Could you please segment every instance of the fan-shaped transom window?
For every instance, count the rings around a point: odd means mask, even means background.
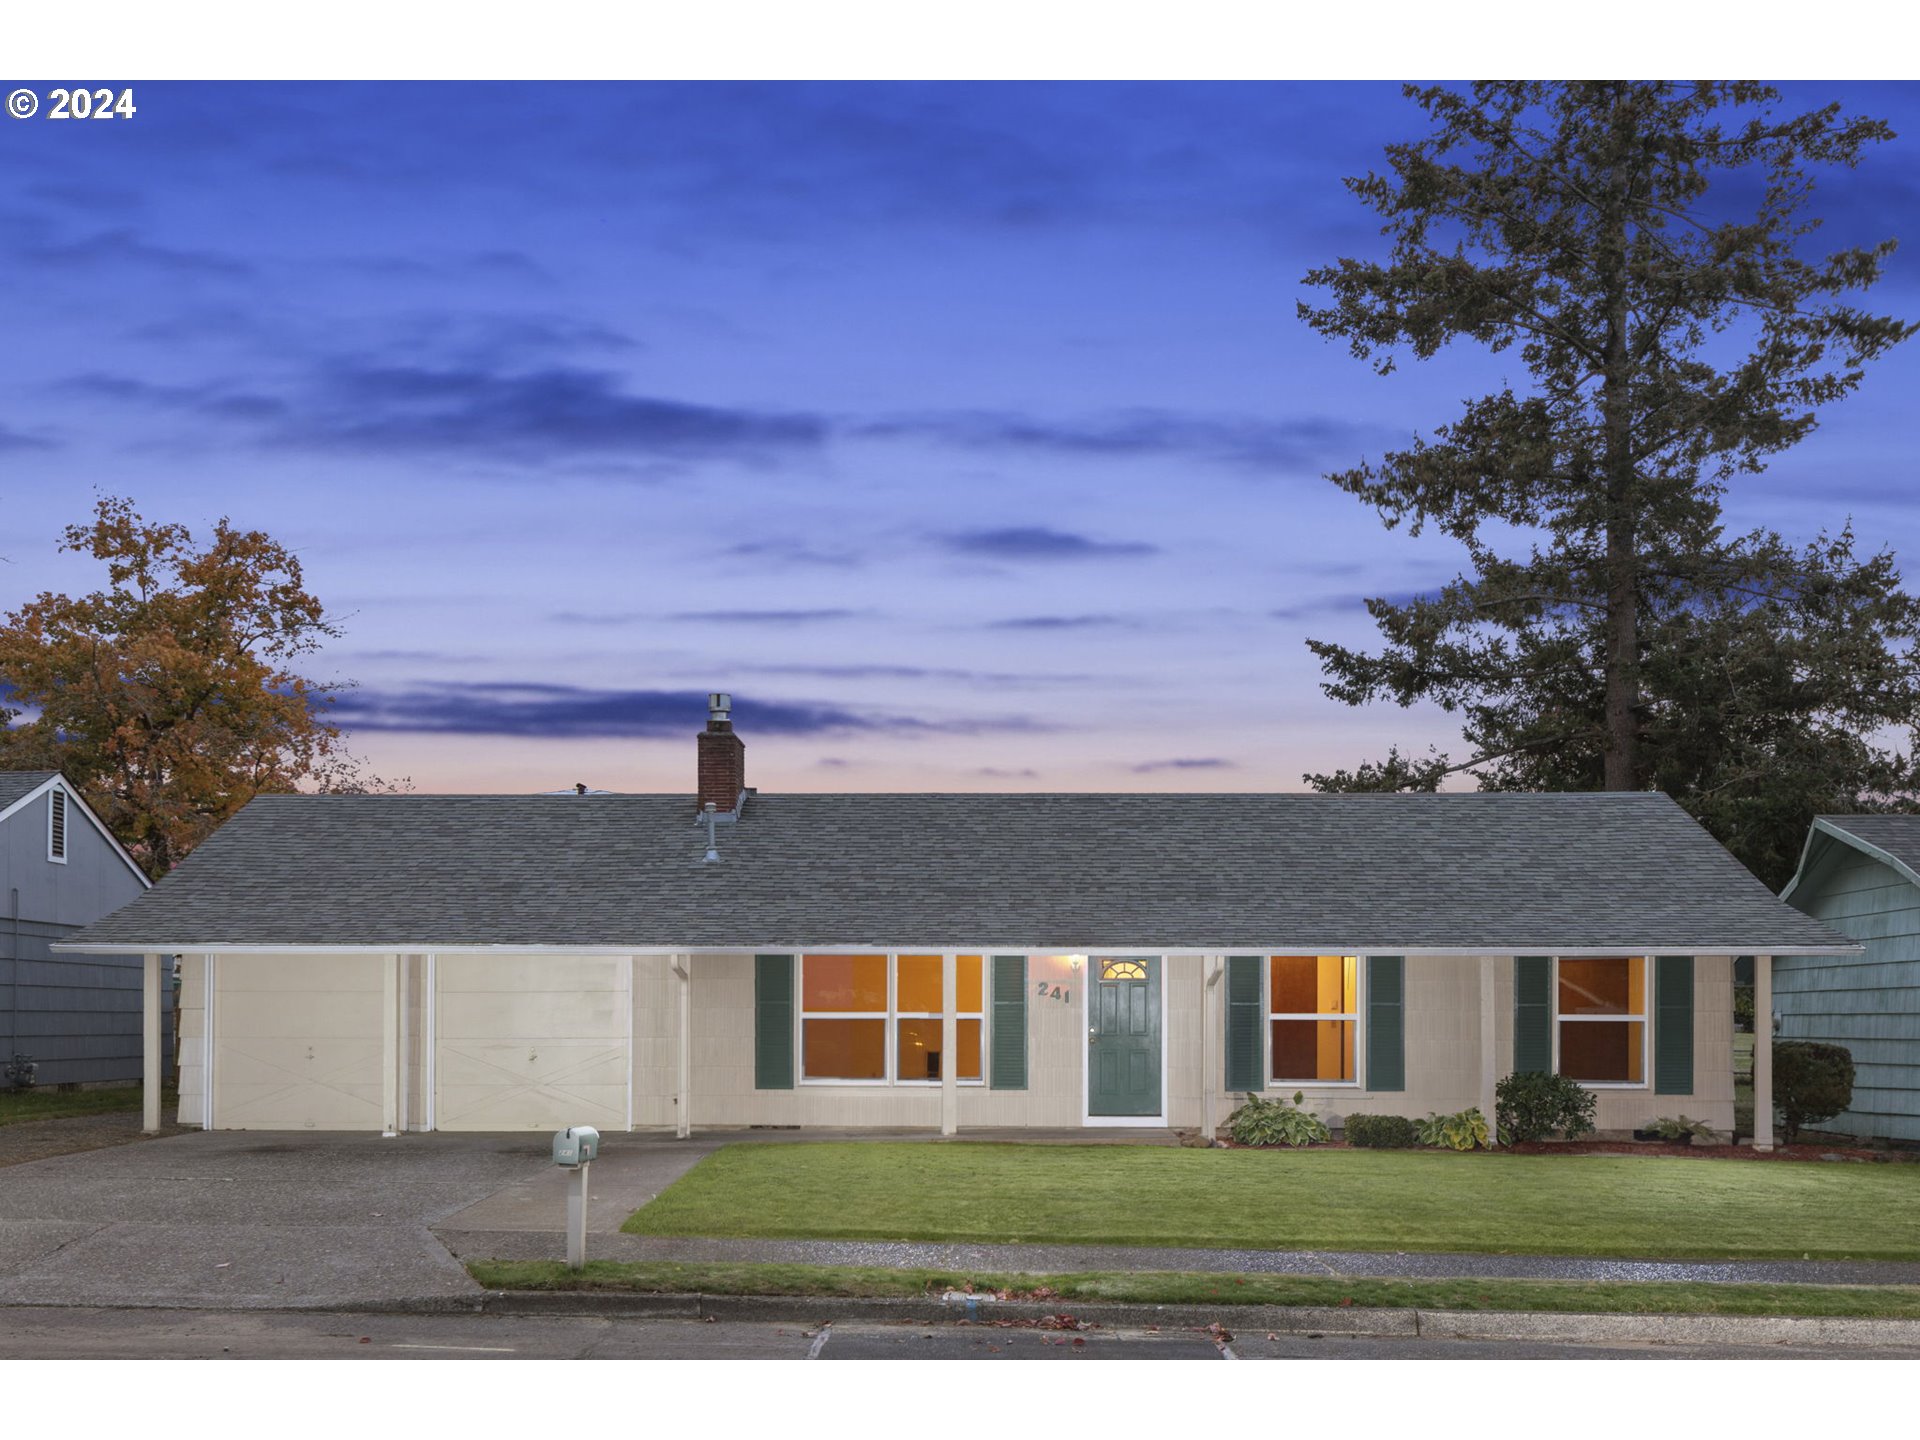
[[[1148,978],[1148,972],[1143,961],[1126,959],[1102,960],[1100,979],[1105,980],[1143,980]]]

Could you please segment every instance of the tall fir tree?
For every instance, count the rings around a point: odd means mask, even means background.
[[[1427,138],[1388,147],[1388,172],[1348,181],[1349,189],[1385,219],[1386,261],[1341,260],[1306,277],[1329,303],[1299,306],[1303,320],[1387,373],[1404,352],[1424,360],[1455,339],[1516,353],[1531,383],[1480,397],[1430,437],[1330,479],[1414,534],[1430,525],[1464,545],[1472,569],[1430,597],[1367,603],[1385,644],[1377,654],[1312,640],[1330,695],[1347,703],[1432,701],[1461,717],[1470,756],[1386,759],[1308,780],[1325,789],[1432,787],[1463,771],[1488,788],[1666,788],[1771,881],[1813,812],[1912,799],[1917,775],[1893,734],[1920,721],[1913,652],[1920,616],[1888,554],[1859,557],[1850,528],[1795,548],[1768,531],[1728,537],[1721,521],[1726,488],[1811,432],[1819,409],[1856,389],[1868,363],[1917,328],[1846,301],[1876,281],[1894,240],[1808,259],[1814,169],[1855,165],[1868,146],[1894,137],[1883,121],[1840,117],[1839,106],[1783,117],[1776,91],[1754,83],[1488,82],[1463,90],[1407,87],[1433,125]]]

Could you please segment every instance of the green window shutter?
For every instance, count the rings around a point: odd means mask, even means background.
[[[755,1089],[791,1089],[794,1085],[794,957],[790,955],[764,954],[755,956]]]
[[[1023,955],[997,955],[992,957],[990,1089],[1027,1089],[1027,958]]]
[[[1690,956],[1661,956],[1655,958],[1654,1070],[1656,1094],[1691,1094],[1694,1090],[1694,958]]]
[[[1517,1073],[1552,1071],[1552,963],[1548,956],[1517,956],[1514,961],[1514,998],[1515,1002],[1513,1070]]]
[[[1260,956],[1230,956],[1226,961],[1225,1044],[1225,1088],[1230,1091],[1257,1091],[1263,1088],[1262,1063],[1263,1059],[1262,1028],[1265,1007],[1262,1002],[1262,961]]]
[[[1366,1086],[1369,1091],[1394,1092],[1405,1090],[1404,1001],[1404,956],[1366,956]]]

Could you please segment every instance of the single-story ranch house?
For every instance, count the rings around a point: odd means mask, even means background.
[[[1726,1132],[1733,1126],[1731,965],[1734,954],[1852,954],[1857,946],[1778,900],[1661,794],[762,795],[749,788],[726,697],[716,695],[699,746],[697,797],[623,794],[266,796],[254,800],[160,884],[62,948],[183,957],[181,1119],[211,1128],[358,1130],[675,1129],[711,1126],[1214,1127],[1245,1092],[1301,1093],[1335,1126],[1349,1114],[1493,1109],[1493,1085],[1512,1069],[1556,1069],[1599,1090],[1599,1126],[1617,1131],[1681,1111]],[[1772,1144],[1769,1070],[1762,1046],[1756,1143]]]
[[[1920,815],[1870,814],[1818,817],[1812,825],[1797,872],[1781,895],[1788,903],[1859,943],[1864,953],[1852,956],[1782,955],[1776,965],[1773,1005],[1780,1018],[1779,1038],[1817,1040],[1847,1047],[1857,1068],[1852,1107],[1819,1128],[1857,1135],[1920,1143]]]

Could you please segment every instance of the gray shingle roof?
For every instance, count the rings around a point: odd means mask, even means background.
[[[1671,800],[1656,794],[1510,795],[871,795],[754,795],[739,822],[720,827],[721,862],[703,865],[704,835],[685,796],[273,796],[257,798],[148,893],[71,940],[121,949],[191,949],[198,945],[777,947],[837,944],[1030,948],[1370,949],[1797,951],[1850,943],[1777,900]]]
[[[1850,835],[1883,852],[1915,874],[1920,874],[1920,815],[1900,814],[1850,814],[1818,817],[1820,823]]]
[[[0,771],[0,811],[3,811],[40,786],[55,777],[56,771]]]

